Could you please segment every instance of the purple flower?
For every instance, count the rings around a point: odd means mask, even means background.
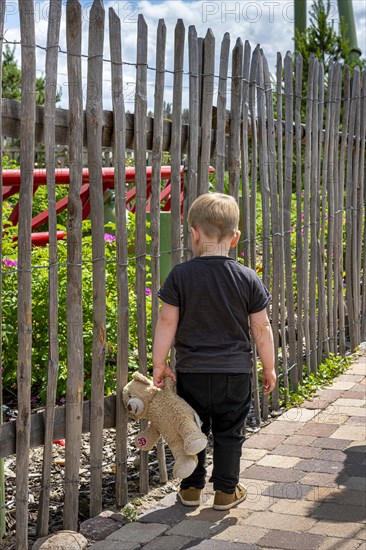
[[[3,262],[7,267],[14,267],[18,265],[18,262],[14,260],[4,259]]]
[[[151,290],[148,288],[147,289],[146,287],[145,292],[147,296],[152,294]]]
[[[244,256],[244,252],[241,252],[240,254],[243,258]]]
[[[104,236],[104,240],[107,242],[112,242],[116,240],[116,237],[115,236],[108,233],[105,233]]]

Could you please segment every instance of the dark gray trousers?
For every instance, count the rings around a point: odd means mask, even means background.
[[[210,479],[213,483],[214,490],[219,490],[229,493],[233,492],[239,480],[241,451],[244,440],[243,430],[245,419],[249,411],[251,402],[251,373],[239,374],[191,374],[177,372],[177,393],[189,403],[199,416],[202,422],[202,430],[207,436],[212,430],[213,440],[213,471]],[[198,454],[198,464],[194,472],[189,477],[182,480],[181,485],[182,490],[193,487],[202,489],[205,485],[206,470],[205,465],[206,449]]]

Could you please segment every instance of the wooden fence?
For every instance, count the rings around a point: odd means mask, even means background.
[[[119,396],[128,378],[129,296],[125,169],[125,148],[133,149],[137,176],[135,261],[138,332],[138,356],[141,373],[147,373],[146,294],[146,151],[151,151],[153,175],[151,210],[152,327],[158,316],[160,173],[162,151],[170,151],[172,172],[171,225],[171,265],[190,257],[186,211],[197,195],[213,189],[230,193],[240,203],[242,240],[235,252],[241,261],[259,271],[273,295],[271,315],[276,351],[276,363],[281,387],[296,386],[302,381],[303,367],[314,373],[324,357],[354,349],[366,335],[365,173],[366,73],[332,63],[326,76],[322,64],[312,57],[304,83],[302,56],[278,55],[274,85],[264,51],[238,38],[233,47],[228,32],[221,41],[219,67],[215,66],[215,38],[211,30],[201,39],[192,25],[187,32],[181,19],[176,24],[174,42],[174,77],[172,121],[163,120],[165,66],[166,28],[163,20],[157,27],[155,68],[147,67],[148,28],[142,15],[138,20],[135,103],[134,114],[124,114],[121,21],[111,8],[108,23],[101,0],[94,0],[89,19],[87,98],[83,113],[81,7],[78,0],[67,0],[65,15],[60,0],[50,1],[46,64],[46,99],[44,108],[35,107],[36,56],[35,27],[32,0],[19,1],[22,57],[22,102],[3,101],[1,135],[20,139],[21,179],[18,260],[18,417],[15,426],[0,426],[0,458],[17,451],[16,497],[17,549],[27,548],[28,514],[28,467],[30,447],[42,443],[44,454],[38,520],[38,535],[47,534],[54,432],[66,438],[64,528],[77,530],[80,451],[82,431],[90,431],[90,514],[97,515],[102,509],[103,426],[116,426],[116,503],[123,506],[128,500],[127,471],[127,417]],[[43,416],[31,414],[32,334],[32,299],[31,228],[34,152],[36,143],[44,143],[49,197],[49,348],[47,402]],[[107,338],[102,170],[102,147],[114,147],[113,162],[115,169],[118,313],[117,398],[104,398],[104,375]],[[68,377],[65,409],[55,408],[59,358],[58,339],[58,268],[54,175],[56,146],[67,145],[71,170],[68,213],[67,302]],[[83,144],[87,147],[91,187],[91,214],[93,253],[94,321],[91,402],[83,403],[83,369],[82,236],[80,192],[83,162]],[[61,17],[66,17],[69,111],[54,109]],[[103,111],[102,71],[104,63],[111,63],[113,112]],[[262,394],[256,367],[254,371],[254,400],[258,417],[268,415],[268,401]],[[183,153],[187,155],[183,225],[180,216],[180,167]],[[147,74],[155,77],[154,116],[147,118]],[[148,492],[148,453],[141,454],[140,492]],[[183,81],[189,85],[189,125],[182,125]],[[103,59],[104,29],[109,23],[110,61]],[[164,480],[164,446],[160,443],[158,452],[161,475]],[[271,396],[271,408],[279,409],[279,384]],[[215,183],[209,181],[210,163],[216,167]],[[183,66],[183,49],[188,48],[189,68]],[[2,33],[6,0],[0,0]]]

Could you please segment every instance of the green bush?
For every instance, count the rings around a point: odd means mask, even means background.
[[[33,325],[32,358],[32,395],[38,395],[43,402],[46,394],[48,353],[48,279],[49,247],[32,247],[32,321]],[[17,247],[12,241],[12,237],[18,229],[11,227],[6,230],[3,241],[3,382],[8,397],[12,394],[16,396],[17,351],[18,345],[17,322]],[[107,344],[105,386],[105,395],[110,394],[115,389],[117,348],[117,297],[116,274],[116,245],[113,235],[105,233],[106,276],[107,326]],[[90,397],[93,330],[93,313],[92,258],[90,221],[83,221],[83,265],[82,269],[83,287],[83,308],[85,397]],[[66,319],[67,241],[58,241],[59,273],[59,376],[57,396],[65,396],[67,369],[67,340]],[[130,327],[129,348],[129,367],[131,371],[138,369],[137,345],[138,341],[135,286],[136,286],[134,249],[135,229],[135,217],[131,213],[128,218],[128,243],[130,252],[128,267]],[[151,295],[147,288],[146,293],[148,346],[147,353],[151,361]],[[147,286],[149,286],[149,271],[147,267]],[[109,231],[113,232],[112,225]],[[5,210],[9,205],[4,205]]]

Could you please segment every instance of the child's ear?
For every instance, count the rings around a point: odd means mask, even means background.
[[[192,237],[192,241],[194,242],[198,242],[199,240],[199,233],[197,229],[191,225],[190,230]]]
[[[234,247],[238,244],[241,234],[242,233],[238,230],[236,230],[233,236],[230,247]]]

